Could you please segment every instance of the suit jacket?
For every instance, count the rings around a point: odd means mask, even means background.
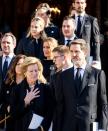
[[[21,39],[18,44],[16,51],[17,56],[19,54],[23,54],[27,56],[31,56],[36,57],[40,59],[43,59],[44,58],[43,51],[43,43],[42,39],[38,39],[38,43],[35,42],[37,41],[33,38],[29,37],[28,38],[24,37],[26,38]]]
[[[4,56],[0,56],[0,90],[3,82],[2,75],[2,57]],[[15,56],[14,55],[10,63],[8,68],[11,66],[12,62],[13,61]]]
[[[73,67],[61,73],[59,78],[58,83],[56,94],[57,104],[57,123],[56,130],[54,131],[77,131],[90,131],[90,127],[92,122],[97,121],[99,122],[99,129],[106,129],[107,121],[107,103],[106,92],[105,75],[103,71],[102,70],[98,70],[92,67],[88,66],[87,66],[85,70],[82,82],[82,86],[80,92],[77,94],[75,87],[74,73],[74,69]],[[77,127],[78,129],[75,128]]]
[[[15,130],[13,131],[27,131],[33,115],[33,113],[35,113],[39,115],[44,117],[44,119],[41,124],[43,127],[45,131],[48,131],[48,129],[51,123],[52,117],[52,110],[50,92],[48,86],[45,84],[39,83],[41,84],[37,83],[36,82],[35,88],[39,88],[40,92],[40,97],[36,98],[35,99],[31,101],[30,106],[29,104],[26,108],[25,106],[24,99],[26,95],[28,89],[30,92],[30,89],[27,83],[26,79],[24,80],[17,86],[13,92],[13,100],[11,106],[11,113],[14,118],[14,119],[16,122],[15,126]]]
[[[62,35],[61,35],[59,40],[58,41],[59,44],[61,45],[65,45],[65,37]],[[74,38],[75,39],[77,39],[76,35]]]
[[[83,20],[80,33],[80,38],[83,38],[87,42],[90,49],[90,55],[93,56],[93,60],[99,60],[100,58],[100,37],[99,26],[96,18],[87,14],[85,14]],[[75,18],[75,16],[72,17]]]

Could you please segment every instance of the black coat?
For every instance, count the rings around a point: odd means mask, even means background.
[[[36,83],[35,88],[39,88],[40,92],[40,97],[36,98],[33,100],[32,101],[26,108],[25,106],[24,99],[26,95],[28,89],[29,91],[30,89],[28,85],[26,80],[25,80],[20,84],[19,84],[17,88],[16,88],[14,92],[12,108],[12,113],[15,120],[16,118],[15,131],[27,131],[28,128],[32,118],[33,112],[39,115],[44,117],[44,119],[41,124],[43,127],[45,131],[47,131],[50,125],[52,117],[52,107],[50,94],[48,86],[44,84],[40,83],[41,84]]]
[[[52,37],[56,39],[57,41],[59,39],[60,35],[60,31],[58,27],[52,23],[51,23],[46,27],[45,28],[45,33],[46,33],[48,37]]]
[[[59,39],[58,42],[60,45],[65,45],[65,37],[62,35],[64,34],[62,34]],[[76,37],[75,35],[74,40],[78,38]],[[70,42],[72,42],[71,40]],[[68,46],[69,46],[69,45],[68,44]]]
[[[0,120],[3,120],[5,117],[6,114],[6,117],[10,115],[9,119],[6,120],[6,131],[14,131],[13,124],[14,126],[14,121],[10,112],[10,110],[8,110],[8,106],[9,107],[11,108],[11,104],[13,99],[12,100],[13,96],[12,98],[13,94],[14,87],[15,89],[17,85],[17,84],[13,82],[11,85],[7,84],[4,84],[3,82],[2,87],[0,93],[0,106],[1,104],[0,111]],[[0,128],[4,128],[5,122],[5,120],[1,125],[0,123]]]
[[[42,59],[43,70],[43,74],[48,83],[50,82],[50,81],[51,69],[52,71],[51,67],[53,67],[54,63],[53,64],[53,60],[48,60],[44,59],[43,61]]]
[[[17,47],[16,52],[17,56],[19,54],[23,54],[27,56],[31,56],[36,57],[42,60],[44,58],[43,49],[43,41],[40,37],[40,39],[38,39],[38,43],[36,43],[36,39],[29,37],[28,38],[24,37],[24,38],[20,40]]]

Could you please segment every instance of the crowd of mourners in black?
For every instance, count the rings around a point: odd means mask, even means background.
[[[107,106],[106,79],[104,71],[102,69],[102,62],[100,56],[100,31],[98,23],[97,18],[87,14],[85,10],[87,5],[86,0],[75,0],[70,11],[70,14],[63,19],[61,29],[53,23],[51,21],[51,11],[50,6],[46,3],[42,3],[38,5],[31,18],[30,25],[28,31],[24,33],[23,37],[22,37],[17,44],[16,38],[12,32],[4,33],[1,37],[0,65],[0,131],[68,131],[92,131],[95,122],[99,123],[98,124],[98,129],[103,129],[107,131],[107,122],[108,118],[107,111]],[[80,70],[80,77],[79,75],[76,81],[76,78],[78,74],[78,70]]]

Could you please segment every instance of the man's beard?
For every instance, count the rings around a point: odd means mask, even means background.
[[[80,14],[84,12],[84,9],[80,8],[78,8],[77,13]]]
[[[73,62],[75,65],[79,65],[81,62],[78,60],[73,60]]]

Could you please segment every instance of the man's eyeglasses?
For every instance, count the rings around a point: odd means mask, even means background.
[[[53,58],[54,60],[60,57],[64,56],[65,55],[60,55],[58,56],[54,56]]]

